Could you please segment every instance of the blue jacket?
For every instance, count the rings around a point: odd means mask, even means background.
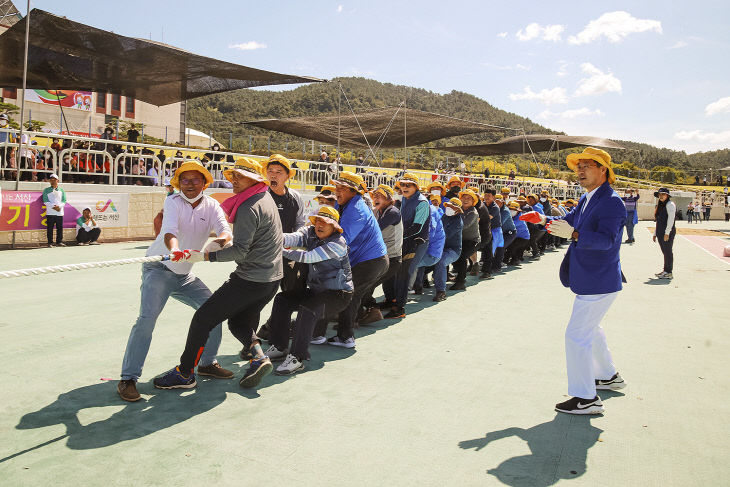
[[[502,224],[502,228],[504,232],[512,231],[517,230],[511,216],[510,211],[507,205],[503,205],[500,211],[501,220]]]
[[[442,223],[445,235],[444,249],[453,249],[459,254],[461,253],[462,245],[462,235],[463,221],[460,214],[456,214],[452,216],[443,215],[442,219]]]
[[[512,220],[516,228],[516,238],[520,238],[530,240],[530,234],[526,222],[519,220],[519,216],[523,213],[519,212],[512,218]]]
[[[331,236],[324,240],[320,240],[317,236],[313,225],[308,225],[293,233],[284,234],[284,246],[289,247],[305,247],[307,252],[301,251],[284,249],[283,253],[297,262],[306,262],[309,268],[307,276],[307,285],[313,292],[318,293],[330,290],[341,290],[350,292],[354,289],[350,264],[347,252],[347,245],[343,236],[335,230]],[[307,260],[307,254],[316,249],[316,257]]]
[[[443,252],[445,240],[445,232],[442,223],[442,216],[444,215],[444,211],[437,207],[430,205],[430,220],[431,218],[429,236],[429,242],[427,250],[427,254],[439,260]]]
[[[340,224],[343,229],[343,235],[349,247],[349,257],[350,265],[354,267],[358,263],[378,258],[387,255],[387,249],[376,219],[373,213],[367,206],[360,195],[356,195],[343,206],[337,205],[337,209],[340,213]]]
[[[571,243],[560,267],[560,278],[563,285],[570,288],[574,293],[582,295],[602,294],[616,292],[622,289],[622,282],[626,282],[622,274],[619,254],[623,230],[627,214],[623,201],[606,181],[595,192],[585,210],[585,194],[581,197],[575,210],[564,217],[548,217],[549,220],[564,219],[578,232],[578,241]]]

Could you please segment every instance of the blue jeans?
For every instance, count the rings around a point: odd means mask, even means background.
[[[416,246],[414,258],[402,262],[401,266],[397,275],[395,287],[396,293],[396,306],[400,308],[404,307],[407,300],[408,292],[410,284],[414,280],[418,270],[418,266],[423,258],[426,254],[428,245],[428,241],[427,241]]]
[[[417,287],[421,286],[424,278],[426,268],[435,265],[441,258],[436,258],[429,254],[426,254],[421,260],[418,264],[416,274],[411,276],[409,283],[409,288],[414,288],[415,284],[419,283]]]
[[[444,248],[441,258],[435,266],[434,273],[434,280],[436,291],[445,291],[446,286],[447,272],[448,266],[457,260],[462,252],[452,248]]]
[[[627,236],[629,240],[634,240],[634,219],[635,211],[627,211],[626,226]]]
[[[142,368],[148,352],[157,318],[162,311],[169,297],[172,297],[196,310],[202,306],[212,294],[208,287],[198,278],[191,274],[183,275],[177,274],[169,270],[162,263],[143,263],[142,278],[140,313],[130,333],[123,361],[121,378],[125,380],[131,379],[138,380],[142,372]],[[200,360],[200,365],[209,365],[215,362],[215,358],[221,341],[222,329],[219,323],[211,332]]]

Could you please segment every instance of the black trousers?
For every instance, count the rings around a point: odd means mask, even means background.
[[[455,283],[464,283],[466,279],[467,269],[467,261],[476,250],[480,243],[476,241],[462,241],[462,250],[459,258],[452,264],[456,273]],[[488,250],[484,249],[491,255],[491,242]]]
[[[345,340],[354,336],[353,330],[355,321],[363,296],[371,289],[381,276],[387,272],[389,262],[387,254],[377,258],[361,262],[352,267],[352,274],[354,289],[352,299],[347,307],[338,315],[338,327],[337,334],[340,339]]]
[[[531,249],[533,256],[534,257],[539,255],[540,251],[538,247],[538,242],[543,235],[545,235],[546,231],[544,228],[538,228],[537,225],[533,225],[533,228],[530,228],[530,238],[529,245]]]
[[[101,229],[97,227],[87,231],[82,228],[77,233],[76,239],[78,243],[94,242],[100,237]]]
[[[401,256],[396,257],[390,257],[389,262],[388,270],[383,274],[363,297],[361,301],[361,306],[368,308],[375,306],[376,302],[373,296],[374,291],[379,285],[383,285],[383,290],[386,300],[391,299],[391,300],[395,299],[394,279],[400,268],[402,260]],[[390,294],[385,283],[392,280],[393,283]]]
[[[275,296],[280,281],[266,282],[255,282],[242,279],[235,274],[231,274],[230,278],[196,311],[191,322],[184,351],[180,359],[180,370],[184,372],[193,370],[197,365],[211,330],[224,320],[228,319],[228,327],[232,334],[248,349],[257,338],[255,331],[258,327],[261,309]]]
[[[53,231],[54,225],[56,228],[56,243],[59,244],[63,241],[63,216],[55,215],[46,215],[47,227],[47,240],[48,244],[53,244]]]
[[[319,336],[324,335],[327,325],[326,317],[338,313],[347,307],[352,298],[352,292],[337,290],[329,290],[316,293],[307,288],[304,292],[286,291],[278,293],[274,300],[270,324],[271,329],[270,342],[280,350],[288,349],[291,316],[294,311],[298,311],[294,329],[294,336],[291,346],[290,353],[302,361],[310,358],[308,349],[316,325]]]
[[[672,231],[669,236],[669,240],[665,242],[663,238],[663,235],[657,236],[657,240],[660,246],[664,259],[664,266],[663,270],[668,273],[672,273],[673,269],[673,244],[676,231]]]
[[[520,238],[515,238],[513,242],[506,248],[506,253],[505,257],[509,258],[509,262],[513,264],[517,263],[523,259],[523,255],[524,251],[528,248],[530,242],[528,239]]]

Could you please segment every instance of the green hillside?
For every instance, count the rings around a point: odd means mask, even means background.
[[[558,133],[533,122],[528,118],[496,108],[486,101],[466,93],[455,91],[442,95],[422,89],[390,84],[362,78],[339,78],[332,82],[307,85],[289,91],[279,92],[255,90],[241,90],[208,96],[190,101],[188,107],[188,125],[206,133],[212,132],[215,138],[227,146],[231,133],[234,139],[233,150],[248,151],[250,146],[257,152],[267,152],[269,142],[272,150],[302,151],[302,139],[243,125],[238,122],[255,119],[306,116],[337,113],[340,96],[337,82],[341,83],[354,110],[398,105],[406,98],[408,107],[464,119],[508,127],[524,128],[527,133]],[[698,171],[730,165],[730,149],[688,155],[682,151],[676,151],[628,141],[619,141],[633,151],[612,151],[615,162],[628,161],[627,168],[659,169],[666,167],[683,172],[682,176],[689,177]],[[508,131],[496,131],[444,139],[430,145],[437,146],[490,142],[516,133]],[[458,155],[415,148],[409,150],[410,159],[414,161],[423,158],[426,166],[432,165],[434,159],[443,159],[448,156],[454,161]],[[403,152],[390,150],[385,156],[403,158]],[[344,98],[341,99],[343,113],[348,110]],[[498,158],[497,162],[506,162],[508,158]],[[306,148],[311,157],[311,144]],[[574,134],[600,136],[602,134]],[[315,154],[319,150],[315,144]]]

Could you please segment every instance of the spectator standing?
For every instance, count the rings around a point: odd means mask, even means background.
[[[661,250],[664,256],[664,265],[663,270],[655,275],[661,279],[673,279],[673,243],[676,233],[675,223],[676,205],[671,200],[668,188],[661,188],[653,195],[659,199],[655,211],[655,219],[656,225],[653,237],[654,242],[658,241]]]
[[[724,207],[725,221],[726,222],[730,221],[730,202],[729,204],[726,200]]]
[[[627,239],[624,243],[635,243],[634,234],[634,227],[638,220],[637,211],[637,202],[640,197],[637,190],[635,195],[633,189],[628,189],[622,199],[627,211],[626,225]]]
[[[76,239],[79,245],[97,245],[99,244],[98,240],[101,230],[96,222],[93,218],[90,207],[85,207],[82,212],[82,215],[76,220],[77,230]]]
[[[63,242],[63,224],[64,208],[66,204],[66,194],[64,190],[59,187],[59,180],[57,174],[51,174],[49,182],[50,186],[43,191],[42,200],[46,207],[47,244],[49,248],[53,246],[53,228],[56,227],[56,233],[55,246],[67,246]]]
[[[139,131],[137,131],[135,124],[131,124],[131,125],[127,132],[127,140],[130,142],[135,143],[137,142],[140,135]]]

